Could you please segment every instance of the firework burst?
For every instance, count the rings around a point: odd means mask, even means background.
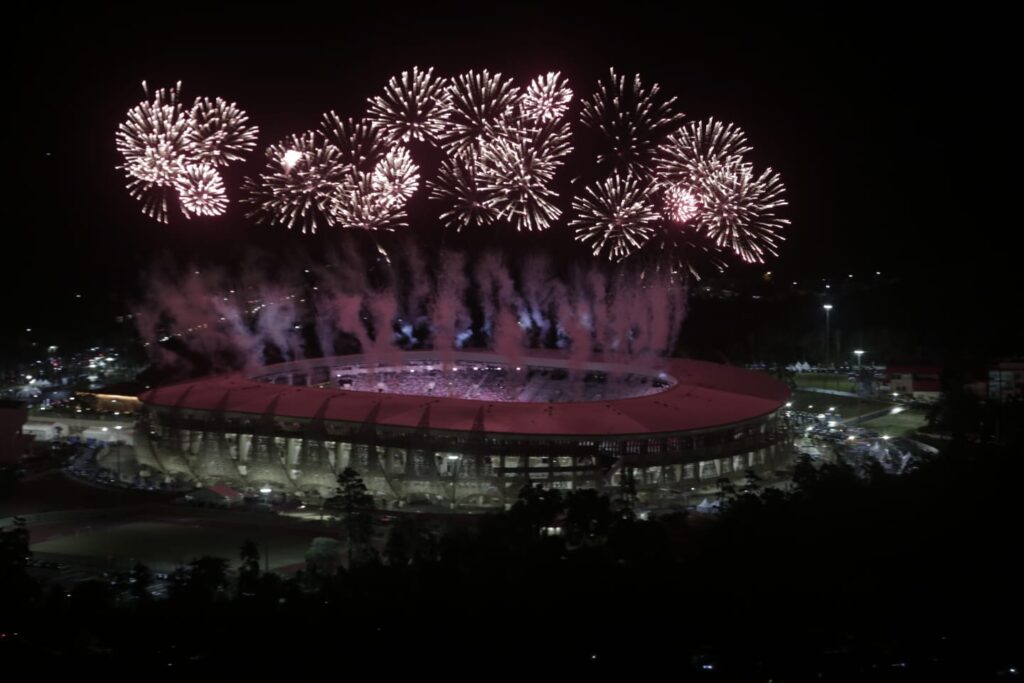
[[[435,143],[437,137],[444,129],[448,116],[451,96],[446,79],[433,76],[433,68],[423,71],[416,67],[390,79],[382,95],[369,99],[368,119],[378,125],[384,131],[389,143],[406,143],[414,140]]]
[[[684,115],[674,111],[675,97],[666,99],[660,96],[660,85],[644,86],[638,74],[627,80],[625,76],[617,76],[612,68],[608,82],[599,82],[597,92],[582,104],[581,120],[584,125],[601,133],[608,141],[611,151],[599,153],[598,162],[611,164],[618,169],[649,176],[654,168],[652,153],[668,134],[679,124]]]
[[[384,201],[401,206],[405,204],[417,190],[419,181],[419,167],[414,163],[408,150],[403,147],[398,147],[388,152],[378,163],[371,176],[371,187],[373,192],[382,195]]]
[[[116,146],[125,161],[119,168],[128,176],[127,188],[130,196],[141,202],[144,214],[164,223],[168,221],[168,199],[171,192],[179,193],[179,205],[186,218],[196,215],[221,215],[226,207],[223,182],[216,168],[242,159],[242,154],[254,148],[259,129],[247,124],[249,116],[235,104],[221,99],[197,98],[189,110],[181,102],[181,82],[172,87],[154,90],[152,97],[129,110],[125,122],[121,123],[115,136]],[[145,81],[142,88],[149,95]]]
[[[356,172],[371,172],[387,152],[388,146],[380,127],[367,120],[342,119],[332,111],[323,116],[321,130],[328,141],[339,150],[342,162],[351,166]]]
[[[183,171],[176,180],[175,185],[183,212],[187,218],[191,215],[210,216],[222,215],[226,210],[228,203],[222,178],[216,168],[208,164],[185,164]]]
[[[555,171],[555,162],[549,158],[535,145],[526,140],[518,141],[504,137],[499,137],[484,144],[479,163],[481,189],[490,195],[488,205],[495,210],[498,219],[506,220],[521,231],[546,230],[562,213],[551,201],[559,196],[549,186]]]
[[[658,174],[663,181],[693,185],[721,169],[733,165],[742,159],[743,155],[751,150],[744,132],[734,124],[709,119],[697,122],[691,122],[670,134],[664,143],[659,146],[655,154]]]
[[[470,71],[453,79],[448,88],[450,95],[450,112],[441,143],[448,155],[455,155],[477,148],[482,138],[490,133],[491,128],[497,125],[520,101],[520,88],[513,86],[511,78],[504,78],[501,73],[491,74],[486,70],[479,72]]]
[[[189,115],[189,125],[186,137],[190,146],[190,158],[197,161],[219,167],[223,167],[235,161],[243,161],[243,154],[253,151],[255,147],[259,129],[255,126],[248,125],[248,115],[233,102],[229,102],[219,97],[213,99],[202,97],[196,99]]]
[[[681,185],[672,185],[665,190],[662,197],[662,212],[667,219],[678,224],[687,223],[698,214],[698,203],[697,198],[691,190]]]
[[[498,212],[495,206],[496,192],[482,187],[479,167],[475,154],[470,152],[457,158],[447,158],[440,165],[435,179],[427,181],[430,198],[448,202],[451,207],[439,216],[446,226],[458,230],[466,226],[484,226],[492,224],[498,217]]]
[[[699,227],[718,245],[729,249],[744,261],[762,263],[767,255],[777,255],[778,242],[784,238],[778,232],[790,222],[777,216],[776,210],[787,205],[784,195],[785,189],[779,175],[769,168],[758,176],[749,165],[737,163],[716,171],[701,182],[699,188],[699,201],[701,208],[697,218]]]
[[[293,135],[267,148],[266,155],[268,160],[264,171],[257,179],[247,178],[242,186],[248,195],[243,201],[255,207],[248,215],[261,223],[275,223],[291,228],[298,226],[304,232],[314,232],[322,225],[336,225],[334,207],[338,196],[351,184],[350,167],[343,162],[338,148],[322,139],[318,133],[310,131],[302,135]]]
[[[631,174],[622,175],[615,171],[611,176],[584,189],[582,196],[573,199],[573,207],[577,217],[569,224],[576,227],[576,239],[590,247],[594,256],[605,254],[610,260],[619,261],[629,256],[642,247],[655,232],[655,227],[660,218],[654,204],[655,191],[649,182]]]
[[[405,211],[404,202],[395,201],[394,197],[374,189],[373,174],[360,174],[357,180],[335,196],[332,206],[333,217],[336,224],[347,229],[357,229],[371,231],[392,231],[397,228],[407,226],[407,216]]]
[[[522,99],[521,107],[523,116],[529,119],[540,122],[550,122],[561,118],[567,111],[574,92],[568,87],[568,81],[558,72],[550,72],[542,76],[538,76],[530,82]]]

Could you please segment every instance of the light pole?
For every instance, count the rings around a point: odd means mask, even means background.
[[[829,363],[830,353],[830,348],[829,344],[830,340],[830,312],[833,307],[831,304],[824,304],[823,308],[826,314],[826,323],[825,346],[825,362],[827,367]]]
[[[861,359],[865,352],[859,349],[852,352],[856,355],[858,363],[858,372],[861,368]]]

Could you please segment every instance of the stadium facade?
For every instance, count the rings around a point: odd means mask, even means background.
[[[270,489],[309,498],[333,494],[338,473],[348,466],[358,471],[373,494],[389,505],[426,502],[451,506],[499,506],[514,501],[522,486],[529,483],[564,489],[615,487],[625,471],[633,475],[640,498],[650,503],[683,499],[718,482],[721,477],[742,478],[748,469],[764,473],[788,463],[790,448],[781,417],[790,392],[784,384],[768,376],[733,367],[672,358],[656,369],[638,370],[636,364],[534,352],[509,361],[487,352],[399,352],[371,360],[357,355],[302,360],[265,367],[253,373],[211,377],[144,392],[136,448],[139,463],[153,476],[190,479],[202,485],[225,484],[249,490]]]

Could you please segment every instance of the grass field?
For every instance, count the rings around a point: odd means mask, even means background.
[[[142,562],[154,569],[167,570],[201,556],[208,555],[228,559],[234,567],[239,563],[239,552],[243,541],[248,538],[257,542],[263,550],[269,547],[269,565],[271,569],[304,562],[306,552],[316,532],[298,533],[291,529],[226,526],[211,524],[209,520],[196,520],[195,523],[152,521],[131,522],[114,526],[93,529],[85,528],[74,534],[31,545],[32,551],[95,558],[116,558]]]
[[[917,410],[907,410],[894,415],[888,415],[861,423],[859,426],[877,431],[881,434],[893,436],[901,436],[918,429],[925,424],[926,412]]]
[[[798,390],[792,396],[793,409],[797,410],[815,412],[826,412],[830,406],[834,406],[839,414],[844,418],[854,417],[883,409],[890,405],[886,403],[872,400],[867,400],[843,396],[837,396],[807,391]]]

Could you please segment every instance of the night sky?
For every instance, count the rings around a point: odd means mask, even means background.
[[[316,126],[323,111],[356,117],[392,74],[419,64],[450,75],[470,68],[500,70],[522,82],[549,69],[567,73],[578,96],[589,92],[610,66],[661,83],[691,119],[713,116],[737,122],[748,132],[757,165],[779,169],[788,188],[790,228],[780,259],[765,267],[791,280],[880,270],[927,282],[936,299],[950,298],[952,311],[977,301],[1002,311],[1020,301],[1012,269],[1018,261],[1006,241],[1018,223],[1004,171],[1012,125],[1001,122],[1009,50],[998,17],[894,14],[892,10],[826,14],[774,9],[746,15],[670,4],[675,12],[637,2],[580,11],[518,12],[512,2],[485,16],[479,9],[407,9],[391,6],[377,14],[314,10],[278,3],[274,12],[245,8],[232,12],[163,2],[130,17],[111,11],[38,9],[19,23],[14,65],[16,121],[8,167],[17,182],[9,190],[2,291],[12,330],[32,327],[59,334],[128,308],[144,270],[157,259],[235,262],[250,248],[280,253],[303,249],[318,252],[337,238],[330,232],[313,237],[250,223],[234,202],[229,217],[188,221],[174,215],[168,227],[145,218],[125,191],[113,135],[126,110],[142,98],[140,80],[158,86],[183,80],[185,97],[221,96],[238,102],[261,128],[260,146],[244,164],[232,165],[226,177],[230,197],[236,199],[241,178],[262,168],[264,145]],[[475,237],[572,250],[564,224],[556,235]],[[429,224],[440,210],[426,202],[411,224]]]

